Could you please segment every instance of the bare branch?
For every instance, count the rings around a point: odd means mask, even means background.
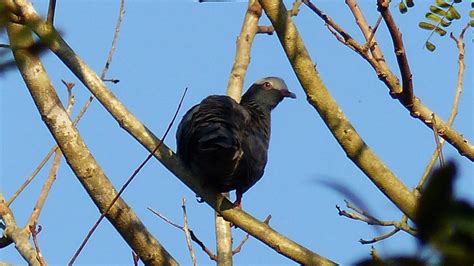
[[[377,3],[378,9],[382,16],[388,28],[393,42],[394,50],[401,74],[402,80],[402,89],[401,94],[398,98],[407,106],[412,106],[414,99],[412,75],[406,54],[401,32],[399,30],[391,14],[389,7],[389,0],[378,0]]]
[[[35,248],[37,254],[37,258],[36,258],[41,266],[43,266],[47,265],[47,264],[42,254],[40,249],[39,244],[37,237],[37,235],[41,232],[42,228],[40,225],[37,228],[36,223],[31,224],[33,225],[27,225],[31,233]]]
[[[208,255],[211,260],[216,261],[217,261],[217,256],[208,248],[206,246],[195,234],[192,229],[188,229],[192,240],[199,245],[204,252]],[[148,207],[147,209],[162,219],[169,224],[177,228],[182,231],[184,231],[184,227],[174,222],[158,212]]]
[[[62,154],[59,148],[56,152],[56,154],[47,179],[45,183],[44,184],[39,197],[36,203],[32,213],[26,225],[27,229],[29,226],[33,226],[36,224],[45,202],[51,188],[56,178],[57,170],[58,170]]]
[[[185,234],[186,238],[187,246],[190,253],[191,259],[193,263],[194,266],[198,266],[195,254],[192,247],[190,230],[189,229],[187,214],[186,207],[186,200],[184,197],[182,200],[183,220],[183,230]]]
[[[25,260],[29,265],[36,266],[41,266],[37,259],[38,255],[34,247],[32,247],[28,239],[29,237],[29,232],[18,227],[16,223],[15,219],[11,210],[6,203],[2,192],[0,192],[0,218],[1,216],[5,226],[4,235],[14,243],[15,243],[15,247],[19,253]]]
[[[334,265],[334,263],[289,239],[243,211],[232,207],[232,203],[225,199],[215,190],[209,187],[203,187],[187,168],[183,165],[180,160],[165,144],[153,155],[166,167],[227,220],[250,234],[281,254],[300,263],[307,264]],[[49,49],[56,54],[97,98],[124,129],[128,132],[151,152],[160,140],[134,116],[125,107],[110,91],[91,68],[72,50],[59,34],[55,34],[48,44]],[[41,39],[52,34],[55,30],[44,23],[29,2],[25,0],[16,0],[14,4],[9,0],[9,4],[24,7],[22,16],[28,21],[32,22],[32,29]]]
[[[111,47],[109,51],[107,60],[104,67],[102,71],[101,77],[105,77],[111,63],[115,50],[121,26],[122,19],[125,12],[124,9],[124,0],[121,0],[120,10]],[[58,146],[56,145],[50,149],[50,150],[30,176],[11,197],[8,202],[8,206],[12,205],[11,204],[31,182],[39,172],[49,160],[53,153],[58,150]],[[77,125],[80,120],[83,116],[92,102],[95,96],[90,96],[88,100],[85,104],[81,109],[74,121],[74,125]],[[113,79],[109,81],[114,83],[118,83],[120,81]]]
[[[398,228],[394,228],[394,229],[387,233],[383,235],[376,237],[372,238],[374,239],[368,240],[360,239],[359,241],[360,243],[365,245],[366,244],[372,244],[379,241],[386,239],[392,236],[401,230]]]
[[[303,1],[301,0],[294,0],[292,7],[292,9],[288,11],[290,16],[297,16],[300,10],[300,7]]]
[[[18,49],[14,49],[14,57],[22,76],[45,123],[59,145],[68,163],[101,212],[105,210],[117,193],[112,184],[94,158],[64,109],[38,56],[23,47],[29,47],[33,41],[31,36],[25,36],[23,26],[10,23],[7,28],[10,41]],[[106,216],[111,223],[145,263],[156,263],[176,265],[176,261],[171,256],[149,232],[133,211],[123,200],[119,199]],[[17,1],[14,3],[30,5],[29,11],[34,10],[29,2]],[[37,22],[41,20],[35,12],[33,21]],[[48,24],[41,22],[40,24],[48,29],[52,29]],[[27,14],[24,18],[28,18]]]
[[[47,23],[54,25],[54,19],[56,4],[56,0],[49,0],[49,3],[47,17]]]
[[[341,34],[345,41],[338,38],[337,39],[360,55],[372,66],[380,80],[389,88],[391,96],[398,100],[406,109],[410,111],[410,115],[418,119],[431,129],[433,128],[431,116],[434,112],[422,103],[420,99],[414,96],[411,98],[412,91],[404,89],[400,84],[399,80],[386,64],[382,54],[377,46],[371,45],[373,57],[366,53],[366,47],[362,46],[352,39],[352,37],[320,10],[312,4],[309,0],[305,0],[304,2],[334,30],[332,33],[337,37],[334,32]],[[438,126],[439,135],[457,149],[461,155],[466,157],[472,161],[474,160],[474,147],[463,135],[456,131],[444,122],[439,116],[435,115]],[[354,15],[358,24],[368,41],[372,31],[365,21],[365,20],[355,1],[346,0]],[[409,80],[408,88],[412,87],[411,82],[411,73],[408,72],[409,68],[404,67],[402,74],[405,78],[405,82]],[[397,57],[402,65],[408,64],[403,58],[403,52]]]
[[[241,31],[236,43],[236,53],[234,63],[230,75],[227,87],[227,94],[238,102],[240,101],[244,80],[248,66],[250,62],[250,52],[253,41],[258,29],[258,21],[262,13],[261,7],[257,0],[249,0],[247,10],[242,27]]]
[[[394,204],[410,217],[414,217],[416,203],[416,199],[413,194],[391,171],[385,164],[368,146],[357,132],[343,112],[322,81],[306,48],[291,17],[287,15],[286,9],[283,3],[278,0],[260,0],[261,4],[276,30],[277,34],[291,64],[302,86],[305,91],[309,102],[318,112],[336,139],[349,157],[370,179]]]
[[[365,211],[358,208],[346,200],[346,207],[356,212],[348,212],[342,209],[338,206],[336,206],[339,215],[355,220],[359,220],[365,222],[370,225],[385,226],[394,226],[394,229],[388,233],[382,235],[374,238],[371,240],[366,240],[360,239],[361,244],[368,244],[383,240],[391,236],[400,231],[404,231],[416,237],[417,233],[415,229],[408,225],[408,217],[404,214],[400,221],[383,221],[376,218],[371,215]]]
[[[458,72],[455,93],[452,106],[450,115],[447,122],[447,126],[450,127],[452,126],[457,115],[458,111],[459,100],[462,92],[464,75],[465,66],[464,61],[464,35],[466,31],[469,27],[467,24],[462,30],[458,39],[451,32],[450,36],[455,42],[458,49]],[[431,173],[436,161],[436,158],[438,158],[438,150],[441,149],[444,144],[445,140],[441,138],[440,143],[440,148],[436,147],[430,160],[418,184],[415,189],[419,194],[421,190],[428,177]]]
[[[121,0],[120,2],[119,15],[117,19],[114,35],[112,42],[105,65],[102,71],[101,78],[103,80],[105,80],[105,78],[113,58],[117,44],[123,18],[123,17],[125,13],[125,0]],[[111,82],[116,83],[119,81],[115,82],[115,80]]]
[[[174,222],[165,216],[160,213],[149,207],[147,209],[169,224],[181,230],[184,230],[184,227]]]
[[[163,143],[164,140],[168,134],[178,114],[182,104],[187,91],[186,87],[181,98],[174,115],[171,120],[160,141],[154,149],[137,168],[133,173],[122,186],[118,192],[114,197],[111,202],[106,209],[102,212],[100,216],[96,222],[92,227],[75,253],[68,264],[73,264],[76,259],[100,223],[107,215],[114,205],[120,198],[122,194],[128,186],[133,180],[140,171],[153,156],[153,153],[157,151]]]
[[[13,202],[22,192],[31,182],[36,176],[39,172],[49,160],[52,154],[59,150],[57,145],[53,147],[43,159],[33,172],[27,179],[20,187],[10,198],[8,201],[8,206],[10,206]]]

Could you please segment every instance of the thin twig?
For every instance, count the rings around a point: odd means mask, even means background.
[[[398,230],[391,235],[396,233],[401,230],[415,236],[417,235],[417,231],[415,229],[408,225],[408,216],[403,215],[400,221],[383,221],[374,217],[366,212],[356,207],[349,202],[345,200],[347,208],[354,210],[356,212],[348,212],[342,209],[338,206],[336,206],[339,215],[355,220],[359,220],[365,222],[370,225],[387,226],[392,226]],[[381,240],[386,238],[390,236],[383,237],[387,234],[382,235],[382,236],[374,238]],[[361,243],[366,240],[361,239]]]
[[[152,152],[148,154],[144,161],[140,164],[134,172],[122,186],[110,204],[100,216],[96,222],[92,227],[73,256],[68,264],[68,265],[72,265],[96,229],[117,200],[119,199],[121,195],[125,190],[131,182],[140,171],[153,156],[153,155],[159,148],[163,143],[164,140],[168,134],[178,114],[185,96],[188,88],[185,89],[178,105],[175,113],[169,124],[160,141]]]
[[[160,213],[149,207],[147,209],[169,224],[181,230],[185,229],[183,228],[184,227],[174,222],[170,219]]]
[[[49,0],[49,3],[47,17],[47,23],[51,25],[55,24],[54,23],[54,19],[56,4],[56,0]]]
[[[374,27],[373,28],[370,33],[370,35],[366,43],[365,47],[368,49],[371,47],[372,47],[372,42],[375,36],[375,34],[381,22],[382,18],[382,17],[380,14],[379,16]]]
[[[394,229],[387,233],[383,235],[372,238],[374,239],[368,240],[360,239],[359,241],[360,243],[365,245],[366,244],[372,244],[379,241],[386,239],[392,236],[401,230],[400,228],[394,228]]]
[[[458,49],[458,72],[455,93],[452,106],[450,115],[447,122],[448,127],[452,126],[457,115],[458,111],[459,100],[462,92],[464,75],[465,66],[464,61],[464,35],[466,31],[469,27],[468,23],[462,30],[458,39],[451,32],[450,36],[454,41]],[[438,157],[438,147],[436,147],[430,160],[420,180],[415,189],[415,192],[419,194],[422,188],[428,177],[431,173],[436,161]],[[441,138],[440,143],[441,149],[444,144],[445,140]]]
[[[43,266],[47,265],[41,252],[38,241],[37,236],[41,231],[42,229],[41,225],[36,226],[36,223],[33,224],[28,226],[29,228],[29,230],[32,236],[33,241],[37,255],[36,259],[37,259],[40,265]]]
[[[436,147],[440,163],[440,166],[443,167],[445,166],[443,152],[442,153],[442,148],[439,137],[438,130],[437,128],[435,115],[433,113],[432,117],[433,121],[432,120],[433,126],[433,130]]]
[[[217,261],[217,257],[195,234],[192,229],[188,229],[192,240],[201,247],[202,250],[208,255],[211,260],[216,261]],[[159,217],[167,223],[177,228],[182,231],[184,231],[184,227],[176,223],[169,219],[165,216],[158,212],[148,207],[147,209]]]
[[[10,198],[7,203],[9,207],[13,202],[32,181],[40,171],[49,160],[52,154],[58,150],[59,150],[58,146],[56,144],[47,154],[33,172],[27,179],[20,187]]]
[[[300,7],[302,3],[302,0],[296,0],[293,2],[292,9],[288,11],[291,17],[292,16],[297,16],[300,10]]]
[[[349,8],[356,22],[364,36],[366,43],[364,46],[364,49],[370,48],[371,54],[366,54],[371,58],[373,57],[378,63],[379,67],[383,69],[388,69],[388,67],[375,37],[375,33],[381,21],[381,17],[380,15],[373,29],[369,25],[365,17],[356,0],[345,0],[346,4]]]
[[[182,200],[183,220],[183,229],[186,239],[187,246],[194,266],[198,266],[197,261],[194,251],[192,247],[190,230],[189,229],[187,214],[186,207],[186,200],[184,197]]]
[[[59,167],[62,154],[60,150],[58,149],[55,156],[47,179],[43,186],[43,187],[34,208],[26,225],[26,227],[30,226],[36,223],[38,219],[50,190],[56,178],[57,171]]]
[[[116,25],[113,39],[105,65],[102,71],[101,78],[103,80],[104,80],[108,71],[108,70],[113,58],[118,40],[118,39],[124,14],[125,14],[125,0],[121,0],[120,4],[119,13],[119,14]]]

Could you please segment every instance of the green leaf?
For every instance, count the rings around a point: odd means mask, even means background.
[[[414,6],[414,1],[412,0],[406,0],[406,5],[410,8]]]
[[[402,0],[399,4],[399,10],[401,14],[403,14],[407,13],[408,9],[407,11],[407,7],[403,1]]]
[[[474,17],[474,10],[470,10],[469,12],[469,16],[472,17]]]
[[[419,25],[420,28],[427,30],[433,30],[439,34],[440,36],[444,36],[447,32],[441,28],[438,27],[432,24],[425,22],[420,22]]]
[[[469,23],[470,27],[474,27],[474,20],[471,20]]]
[[[425,22],[420,22],[419,25],[420,28],[427,30],[432,30],[436,29],[436,26],[432,24]]]
[[[461,16],[457,10],[453,7],[451,7],[448,9],[448,13],[446,17],[448,20],[459,19],[461,18]]]
[[[435,2],[437,6],[444,8],[447,8],[451,6],[452,5],[448,3],[443,0],[436,0]]]
[[[436,46],[432,43],[428,41],[425,43],[425,47],[431,52],[434,52],[436,48]]]
[[[442,18],[435,14],[430,12],[429,12],[425,14],[425,17],[428,19],[440,24],[440,25],[444,27],[448,27],[451,23],[450,21],[446,21]]]
[[[431,5],[430,8],[429,8],[431,12],[436,14],[442,17],[448,16],[446,15],[449,14],[445,11],[435,6]]]

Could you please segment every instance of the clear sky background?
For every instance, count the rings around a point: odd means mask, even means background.
[[[268,214],[272,215],[271,226],[279,232],[323,256],[346,265],[369,255],[370,245],[360,245],[359,238],[369,239],[391,229],[382,227],[378,233],[374,227],[338,216],[336,205],[343,206],[346,197],[323,185],[319,181],[331,181],[342,185],[354,192],[378,219],[399,220],[402,214],[394,206],[345,155],[317,113],[308,103],[276,35],[257,35],[252,50],[251,62],[245,81],[245,89],[259,78],[272,75],[282,77],[299,98],[282,102],[273,113],[269,160],[263,179],[245,194],[243,200],[244,210],[263,220]],[[235,44],[248,3],[214,3],[200,4],[189,1],[128,1],[117,49],[108,77],[121,80],[119,84],[108,84],[120,100],[149,128],[158,136],[162,135],[186,86],[189,90],[179,117],[189,108],[210,94],[224,94],[235,53]],[[404,183],[411,187],[416,185],[435,147],[432,130],[410,116],[407,110],[389,96],[387,89],[367,63],[351,50],[341,45],[325,27],[323,22],[306,7],[302,5],[300,14],[294,19],[324,82],[362,137]],[[209,248],[215,249],[214,214],[210,207],[196,202],[194,193],[155,160],[151,160],[134,180],[123,196],[166,249],[183,265],[191,263],[183,234],[148,211],[146,207],[151,207],[178,223],[182,224],[181,199],[186,197],[190,227]],[[32,172],[54,143],[16,69],[0,76],[1,91],[1,189],[7,200]],[[416,1],[416,6],[404,15],[399,14],[396,1],[392,3],[393,13],[403,35],[412,72],[415,93],[428,106],[445,119],[449,116],[456,83],[457,67],[457,48],[450,38],[432,37],[438,48],[433,54],[422,47],[429,33],[417,27],[432,1]],[[39,220],[43,228],[38,240],[48,263],[62,265],[66,264],[100,214],[68,166],[63,160],[54,185]],[[73,49],[95,70],[100,74],[108,54],[119,9],[118,1],[58,1],[55,23]],[[98,102],[94,101],[78,127],[88,146],[116,187],[120,187],[147,155],[147,151],[123,130]],[[108,222],[104,220],[77,260],[77,265],[132,264],[131,250]],[[454,127],[473,143],[474,139],[473,122],[472,35],[470,29],[466,33],[466,73],[459,111]],[[76,83],[74,115],[82,107],[90,93],[54,55],[47,53],[42,57],[55,88],[65,102],[67,95],[61,79]],[[234,258],[236,265],[269,264],[295,264],[252,237]],[[47,166],[12,206],[18,224],[24,226],[49,170]],[[444,149],[446,158],[456,158],[460,169],[456,187],[458,195],[473,202],[473,164],[448,145]],[[342,1],[315,1],[317,5],[355,37],[362,40],[353,18]],[[390,239],[374,245],[382,256],[416,253],[416,240],[401,231]],[[390,66],[399,73],[386,27],[382,22],[376,36]],[[11,244],[0,252],[0,261],[23,265],[25,263]],[[463,18],[448,29],[457,35],[468,20],[469,0],[457,6]],[[359,1],[372,26],[378,17],[375,1]],[[176,123],[165,142],[175,150]],[[40,14],[46,15],[47,1],[33,1]],[[200,265],[213,264],[195,245]],[[239,229],[233,231],[236,245],[244,235]],[[263,15],[260,24],[269,25],[268,19]],[[288,8],[292,2],[285,1]]]

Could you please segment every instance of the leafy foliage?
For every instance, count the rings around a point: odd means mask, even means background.
[[[453,190],[454,183],[456,176],[456,166],[452,161],[448,165],[433,172],[424,189],[418,202],[418,207],[415,221],[418,231],[418,237],[421,249],[430,248],[438,252],[439,256],[438,260],[440,265],[474,265],[474,232],[474,206],[463,200],[456,199]],[[419,257],[402,256],[389,258],[385,260],[379,259],[367,259],[358,263],[358,265],[431,265],[432,261],[429,262]]]
[[[454,6],[455,4],[463,2],[460,0],[454,0],[449,3],[443,0],[435,0],[435,5],[431,5],[428,12],[424,15],[428,20],[428,22],[419,22],[419,28],[431,31],[430,35],[425,43],[425,47],[430,51],[435,51],[436,47],[430,40],[430,39],[434,32],[441,36],[445,36],[447,32],[445,29],[451,25],[454,20],[460,20],[461,16]]]

